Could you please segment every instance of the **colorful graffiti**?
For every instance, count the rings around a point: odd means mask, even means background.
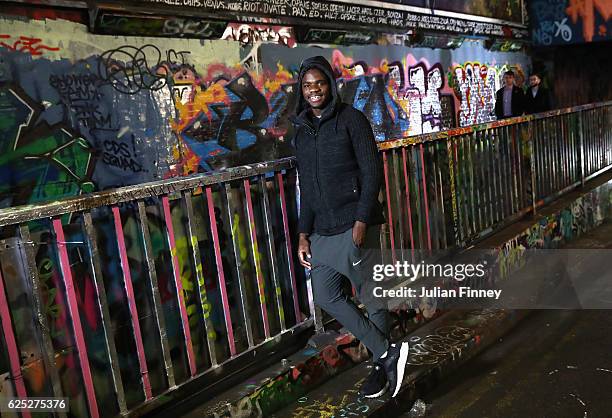
[[[566,12],[575,25],[579,19],[582,19],[583,32],[583,37],[586,42],[592,42],[595,34],[595,15],[597,11],[603,19],[603,23],[599,25],[597,35],[601,37],[608,37],[608,32],[607,23],[612,17],[612,4],[606,0],[592,0],[588,1],[582,0],[569,0],[569,3]]]
[[[292,133],[286,117],[293,109],[297,91],[295,81],[297,67],[279,58],[271,69],[244,59],[239,53],[227,54],[233,43],[224,41],[198,43],[163,39],[140,42],[120,37],[87,35],[87,42],[80,43],[69,38],[84,26],[74,23],[27,23],[38,31],[24,32],[23,22],[4,20],[13,34],[0,49],[0,155],[0,191],[1,208],[38,202],[162,178],[278,158],[292,153],[289,143]],[[180,261],[178,266],[198,370],[204,370],[211,364],[207,344],[212,339],[220,362],[228,358],[227,333],[209,225],[199,225],[195,241],[186,230],[184,209],[179,202],[170,203],[176,238],[171,248],[164,227],[165,220],[155,202],[146,201],[152,252],[145,254],[136,208],[124,204],[120,209],[129,269],[143,332],[144,350],[153,394],[162,393],[168,386],[150,287],[148,254],[155,264],[161,304],[166,323],[166,334],[176,383],[187,380],[186,355],[171,260],[173,253]],[[453,113],[444,103],[453,100],[442,64],[406,54],[399,60],[353,60],[334,52],[334,62],[343,99],[363,111],[371,121],[378,141],[450,128]],[[269,261],[258,252],[266,246],[248,240],[249,225],[245,218],[243,189],[225,195],[215,190],[214,205],[220,252],[236,341],[239,351],[250,346],[241,305],[241,279],[251,287],[245,290],[252,308],[267,302],[269,312],[275,312],[273,294],[258,300],[255,287],[256,263],[269,280]],[[102,210],[94,216],[111,325],[124,380],[128,407],[143,401],[133,327],[124,288],[124,271],[118,256],[117,240],[111,217]],[[44,308],[55,350],[68,350],[60,362],[60,375],[68,395],[79,401],[78,412],[87,408],[72,340],[66,332],[70,318],[61,295],[62,277],[52,247],[54,237],[38,232],[36,258],[44,296]],[[96,392],[113,397],[106,350],[88,252],[83,244],[70,245],[69,254],[74,272],[87,345],[95,347],[90,354]],[[352,347],[348,341],[339,354],[328,350],[323,361],[334,369],[344,362],[359,361],[365,354],[363,347]],[[46,381],[39,355],[34,356],[27,379],[30,386],[44,392]],[[78,216],[65,228],[69,242],[80,243],[85,241]],[[255,343],[263,340],[258,308],[245,313],[252,320]],[[258,392],[257,403],[263,410],[275,403],[272,389]],[[200,264],[191,260],[193,243],[197,241],[202,252]],[[200,285],[207,291],[204,301],[194,278],[196,269],[203,269]],[[4,272],[7,282],[26,283],[28,278]],[[260,218],[263,210],[258,198],[254,198],[252,212]],[[277,225],[273,243],[281,248],[282,228]],[[398,314],[404,332],[412,316]],[[313,53],[313,49],[287,50],[303,57]],[[213,327],[205,330],[201,318],[209,314]],[[301,380],[316,379],[319,362],[311,375],[298,376]],[[266,281],[264,288],[275,293],[280,289]],[[272,334],[280,327],[271,313]],[[290,288],[282,282],[281,294]],[[33,43],[19,37],[25,33]],[[286,192],[294,193],[293,183]],[[279,256],[279,263],[289,264]]]
[[[0,206],[7,206],[46,201],[59,197],[76,195],[80,193],[93,191],[92,172],[93,166],[92,155],[93,151],[86,140],[63,123],[50,125],[45,121],[39,121],[44,108],[30,99],[20,87],[4,85],[0,90],[0,130],[3,140],[0,144],[0,176],[3,180],[0,184]]]
[[[497,70],[493,67],[475,62],[473,63],[467,63],[453,67],[448,79],[451,80],[457,96],[460,97],[460,107],[458,113],[458,121],[460,126],[467,126],[478,123],[484,123],[495,119],[494,114],[495,98],[495,94],[499,86]]]
[[[566,207],[550,215],[543,217],[536,223],[511,240],[507,241],[499,250],[498,256],[499,278],[505,278],[513,270],[525,264],[525,251],[529,249],[555,249],[581,236],[585,233],[599,226],[612,215],[612,186],[609,182],[574,200]]]
[[[457,120],[460,127],[487,122],[495,120],[494,110],[496,97],[495,93],[503,84],[503,74],[510,69],[514,71],[517,85],[522,86],[525,80],[525,75],[520,65],[510,66],[506,65],[500,66],[494,66],[476,62],[469,62],[458,65],[454,65],[448,75],[449,84],[453,87],[456,96],[460,102]]]
[[[370,66],[364,61],[354,61],[336,50],[333,54],[332,63],[339,77],[339,90],[343,100],[366,114],[369,118],[377,140],[385,140],[438,131],[451,127],[442,113],[442,106],[444,83],[444,73],[440,64],[429,65],[426,61],[417,62],[407,67],[400,61],[389,62],[383,59],[377,66]]]
[[[240,399],[218,405],[210,410],[210,415],[218,417],[255,416],[267,416],[296,401],[298,402],[310,391],[339,373],[355,365],[366,361],[370,356],[366,348],[350,334],[344,334],[337,337],[333,344],[327,345],[319,352],[309,347],[300,354],[309,356],[305,361],[292,365],[271,379],[267,379],[261,382],[248,382],[244,388],[238,388],[238,393],[245,393]],[[407,335],[406,330],[414,328],[414,323],[406,311],[396,310],[392,312],[395,319],[392,328],[392,333],[401,339]]]
[[[68,137],[57,141],[63,160],[46,148],[30,147],[17,153],[12,142],[2,141],[0,149],[11,150],[0,159],[0,171],[9,181],[0,186],[1,206],[30,203],[87,192],[285,157],[294,154],[289,142],[293,132],[287,118],[294,108],[297,91],[295,83],[298,66],[286,63],[283,56],[264,66],[259,62],[264,38],[258,37],[250,53],[237,42],[215,41],[195,45],[193,40],[153,39],[135,46],[128,38],[86,34],[90,42],[71,49],[57,49],[68,42],[66,33],[84,30],[81,24],[66,21],[24,22],[5,20],[14,35],[0,49],[0,79],[18,93],[19,99],[13,107],[3,103],[1,130],[6,131],[24,125],[21,134],[52,135],[58,131]],[[443,64],[408,54],[399,59],[355,59],[339,50],[330,51],[342,99],[365,113],[372,125],[376,139],[380,141],[439,131],[455,126],[455,94],[461,107],[458,118],[465,124],[481,121],[488,108],[484,96],[472,93],[484,89],[478,78],[469,77],[466,64],[460,85],[448,78]],[[55,160],[52,171],[37,177],[26,169],[37,160]],[[26,28],[31,29],[26,38],[38,40],[26,49],[12,44]],[[30,117],[16,108],[27,102],[37,111]],[[293,48],[291,52],[301,58],[313,53],[310,48]],[[232,47],[241,52],[230,58],[222,59]],[[52,173],[62,171],[66,178]],[[35,195],[43,187],[47,192]]]
[[[184,174],[268,160],[293,154],[284,140],[288,133],[289,125],[287,117],[294,105],[294,88],[291,74],[280,65],[276,74],[251,75],[240,67],[229,68],[223,65],[209,66],[206,75],[202,76],[195,69],[184,67],[173,74],[173,88],[177,117],[172,124],[173,130],[181,140],[183,156],[179,170]]]
[[[535,44],[548,45],[578,43],[609,40],[612,36],[612,7],[609,1],[603,0],[536,0],[529,3],[530,20],[532,24],[532,38]]]

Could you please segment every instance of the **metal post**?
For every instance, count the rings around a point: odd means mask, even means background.
[[[11,320],[10,309],[8,303],[8,299],[5,292],[4,283],[1,268],[0,269],[0,319],[2,324],[2,328],[7,348],[10,366],[11,377],[14,382],[16,391],[18,397],[23,399],[27,398],[27,393],[21,369],[20,356]],[[27,410],[21,412],[23,418],[30,418],[32,414]]]
[[[236,349],[228,297],[221,253],[220,244],[214,207],[212,191],[211,187],[206,187],[206,198],[214,250],[220,290],[223,308],[230,354],[232,357],[236,355]]]
[[[394,227],[393,214],[391,202],[391,196],[389,180],[387,151],[383,151],[383,155],[384,177],[386,194],[388,215],[388,222],[390,235],[390,239],[392,260],[393,264],[397,263],[396,262],[395,244],[394,233]]]
[[[214,340],[210,337],[214,336],[214,326],[210,317],[212,308],[212,305],[207,296],[205,281],[197,234],[199,224],[198,219],[195,215],[193,205],[191,191],[186,191],[183,195],[183,200],[187,216],[188,228],[192,251],[192,255],[196,273],[196,278],[198,285],[198,290],[199,300],[202,310],[204,328],[206,335],[206,340],[212,366],[215,367],[218,363]]]
[[[302,322],[302,314],[299,306],[297,285],[293,257],[293,252],[291,242],[291,238],[287,210],[287,204],[285,196],[283,174],[279,172],[276,174],[279,191],[279,195],[285,240],[285,245],[289,269],[289,272],[292,289],[292,296],[295,316],[296,318],[296,324]]]
[[[98,305],[110,366],[111,375],[112,377],[120,413],[124,414],[127,413],[127,408],[122,379],[119,367],[119,363],[111,322],[107,298],[102,274],[101,265],[97,243],[97,235],[93,223],[90,211],[83,214],[84,231],[87,241],[92,271],[92,278],[94,282],[97,295]]]
[[[263,209],[264,224],[267,248],[270,259],[270,272],[274,288],[273,294],[277,309],[281,331],[285,331],[286,327],[285,316],[282,298],[282,290],[279,276],[278,265],[278,260],[276,250],[273,223],[273,216],[267,189],[268,183],[265,176],[261,176],[259,180],[259,185],[261,189],[261,202]]]
[[[583,127],[583,113],[581,110],[578,114],[578,122],[579,138],[580,160],[580,168],[581,182],[581,186],[584,187],[585,183],[585,163],[584,158],[585,160],[584,140]]]
[[[449,138],[446,143],[447,145],[448,161],[449,177],[451,194],[452,210],[453,218],[454,236],[455,240],[454,245],[458,247],[460,243],[458,214],[457,201],[454,170],[454,163],[453,142],[451,138]]]
[[[140,224],[141,234],[143,240],[145,255],[149,277],[149,284],[153,301],[154,313],[160,339],[163,360],[169,387],[171,388],[176,386],[172,361],[170,353],[166,323],[161,300],[153,251],[145,205],[143,201],[139,199],[138,204],[138,215]]]
[[[263,324],[265,338],[269,339],[271,335],[270,332],[270,321],[268,316],[267,307],[266,286],[265,286],[261,263],[258,240],[257,239],[257,227],[253,207],[250,181],[247,179],[243,179],[243,184],[246,200],[246,212],[249,231],[249,236],[251,240],[251,247],[256,279],[258,290],[262,322]]]
[[[537,123],[533,120],[528,122],[530,127],[526,145],[529,156],[529,166],[531,181],[531,193],[532,209],[532,213],[535,218],[537,209],[536,195],[537,197],[536,189],[537,185],[536,180],[536,154],[535,145],[537,140],[534,136],[534,125]]]
[[[142,336],[141,332],[138,312],[135,299],[127,253],[122,223],[119,208],[113,205],[112,211],[119,253],[123,274],[124,286],[133,330],[141,376],[143,389],[145,395],[145,399],[148,400],[152,398],[152,393]]]
[[[240,217],[234,214],[234,207],[233,203],[235,200],[230,183],[225,183],[226,203],[227,210],[232,239],[236,275],[241,305],[242,320],[244,321],[245,331],[249,348],[253,347],[255,344],[253,332],[253,325],[251,319],[251,306],[246,289],[246,283],[243,271],[242,255],[240,249]],[[239,202],[236,203],[237,207]]]
[[[44,303],[36,258],[35,250],[27,224],[21,224],[19,227],[19,234],[24,247],[25,263],[27,266],[29,277],[29,286],[31,286],[31,291],[34,307],[35,319],[34,321],[37,332],[41,337],[42,341],[42,357],[46,373],[50,381],[53,396],[57,398],[64,397],[58,370],[55,359],[55,350],[52,342],[47,315],[43,310]],[[67,413],[61,412],[58,416],[66,418]]]
[[[404,177],[406,199],[407,213],[405,214],[408,218],[409,233],[410,237],[411,253],[411,259],[413,264],[415,262],[414,253],[415,248],[414,239],[412,217],[411,205],[410,194],[410,180],[408,175],[408,171],[406,153],[406,147],[402,147],[402,161]]]
[[[74,335],[84,385],[89,412],[92,418],[97,418],[99,413],[93,380],[90,367],[83,329],[81,324],[80,315],[72,273],[68,255],[67,246],[60,217],[52,220],[60,264],[60,267],[66,290],[66,297],[68,304],[68,308],[72,322],[72,328]]]

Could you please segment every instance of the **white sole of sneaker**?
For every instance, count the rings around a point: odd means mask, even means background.
[[[389,385],[388,381],[383,388],[378,392],[374,394],[367,395],[363,395],[367,398],[376,398],[382,396],[387,390],[389,386]]]
[[[401,345],[399,358],[396,367],[397,377],[396,386],[393,393],[390,397],[395,397],[398,393],[401,386],[403,382],[404,374],[408,358],[409,350],[409,342],[402,342]]]

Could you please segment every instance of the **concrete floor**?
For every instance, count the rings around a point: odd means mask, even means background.
[[[612,310],[539,310],[532,313],[496,344],[479,356],[466,364],[423,399],[428,405],[426,417],[463,417],[467,418],[488,417],[502,417],[601,418],[612,417]],[[607,224],[571,244],[572,248],[612,249],[612,225]]]

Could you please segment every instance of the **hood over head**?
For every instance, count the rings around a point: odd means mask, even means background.
[[[331,100],[323,111],[322,120],[334,114],[340,102],[338,98],[337,86],[331,65],[329,63],[323,56],[315,56],[306,59],[301,63],[298,80],[298,89],[299,99],[297,100],[295,112],[296,117],[303,119],[303,112],[311,107],[303,96],[302,89],[302,81],[306,72],[312,69],[318,69],[327,77],[330,85]]]

